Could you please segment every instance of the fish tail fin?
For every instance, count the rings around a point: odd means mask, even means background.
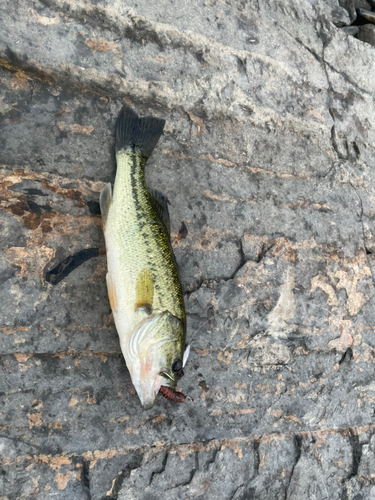
[[[152,117],[139,117],[129,106],[124,105],[118,117],[116,129],[116,156],[120,151],[135,148],[136,152],[141,154],[148,158],[155,146],[163,131],[165,120]]]

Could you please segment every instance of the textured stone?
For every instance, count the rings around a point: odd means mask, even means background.
[[[0,496],[8,499],[43,498],[75,499],[132,498],[142,499],[181,498],[228,499],[375,498],[373,475],[375,320],[373,274],[375,270],[375,129],[373,48],[335,28],[334,24],[349,24],[349,15],[338,1],[182,2],[94,2],[63,0],[28,0],[24,2],[7,2],[0,18],[0,229],[2,242],[0,256],[0,382]],[[114,179],[114,127],[122,102],[130,104],[140,113],[166,118],[166,129],[145,170],[148,184],[164,192],[171,202],[171,236],[185,294],[191,355],[180,386],[197,401],[178,406],[160,398],[152,411],[143,412],[123,360],[109,307],[105,282],[106,264],[97,197],[105,183]],[[182,222],[187,229],[181,238]]]
[[[345,26],[340,29],[347,35],[356,36],[359,31],[359,27],[357,26]]]
[[[371,12],[371,11],[359,8],[360,9],[357,9],[358,16],[363,18],[371,23],[375,23],[375,13]]]
[[[373,46],[375,46],[375,24],[366,24],[368,25],[360,26],[357,38],[362,41],[367,43]]]
[[[354,4],[356,8],[361,8],[367,10],[371,10],[373,6],[374,2],[373,1],[368,2],[367,0],[354,0]]]
[[[318,2],[311,2],[313,3],[317,3],[320,9],[325,13],[329,20],[339,27],[353,23],[353,15],[350,8],[347,3],[343,4],[340,0],[330,0],[326,1],[318,0]]]
[[[350,24],[354,22],[356,20],[357,16],[356,8],[362,7],[362,1],[360,6],[358,3],[353,0],[339,0],[339,5],[347,11],[349,15]]]

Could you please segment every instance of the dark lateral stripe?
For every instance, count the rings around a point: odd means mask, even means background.
[[[96,257],[103,253],[104,253],[104,249],[98,248],[90,248],[78,252],[68,257],[61,262],[51,270],[46,273],[45,277],[45,281],[54,285],[58,284],[62,280],[78,267],[91,258]]]
[[[138,220],[140,219],[141,211],[140,212],[141,207],[140,205],[139,198],[137,182],[137,173],[139,176],[137,161],[137,156],[134,151],[132,158],[132,165],[130,174],[131,178],[131,182],[132,190],[134,198],[134,202],[136,207],[136,215]]]
[[[156,214],[149,201],[146,186],[144,174],[144,165],[146,158],[139,154],[134,147],[128,149],[128,154],[131,158],[131,162],[129,175],[132,194],[136,215],[136,221],[143,243],[148,250],[152,252],[158,246],[165,258],[157,262],[146,257],[148,266],[153,276],[155,289],[161,292],[159,279],[162,274],[168,275],[172,272],[172,294],[184,312],[184,307],[182,294],[182,290],[178,275],[175,259],[169,237],[165,232]],[[160,307],[167,308],[168,304],[163,294],[159,292],[158,299],[160,302]],[[183,318],[184,325],[185,327],[185,318]]]

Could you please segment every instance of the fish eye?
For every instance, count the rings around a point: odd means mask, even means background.
[[[176,359],[178,360],[175,360],[172,366],[172,370],[175,372],[177,372],[181,370],[183,366],[182,360],[180,359]]]

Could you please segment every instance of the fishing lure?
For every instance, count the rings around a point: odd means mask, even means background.
[[[162,396],[171,401],[179,403],[183,403],[186,401],[186,397],[183,393],[176,391],[173,389],[169,387],[165,386],[161,386],[159,392]]]
[[[171,401],[179,403],[184,403],[186,400],[190,401],[195,402],[195,400],[189,396],[185,396],[184,394],[166,386],[161,386],[159,392],[162,396]]]

